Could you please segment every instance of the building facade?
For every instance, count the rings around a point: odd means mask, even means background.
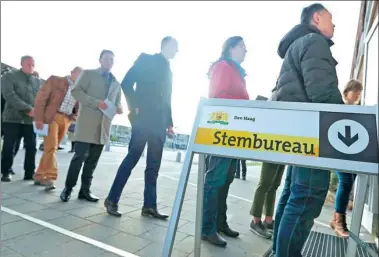
[[[364,89],[362,97],[361,104],[371,106],[375,105],[379,108],[378,104],[379,100],[378,63],[378,7],[379,9],[378,1],[362,1],[359,18],[359,22],[353,58],[351,73],[351,78],[359,80],[363,83]],[[379,236],[379,226],[378,221],[379,217],[378,198],[379,193],[378,186],[378,177],[372,177],[369,181],[369,189],[365,201],[365,207],[362,222],[362,224],[367,230],[378,238]],[[376,123],[379,124],[379,119]],[[377,117],[379,116],[379,111]]]

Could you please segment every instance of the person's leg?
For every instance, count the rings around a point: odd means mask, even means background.
[[[100,158],[104,145],[92,144],[90,144],[88,155],[84,163],[81,179],[81,187],[78,196],[79,199],[83,199],[92,202],[96,202],[100,199],[99,198],[92,194],[90,190],[91,184],[92,184],[93,174],[97,166],[99,158]]]
[[[23,138],[25,145],[25,155],[24,168],[25,172],[24,176],[24,180],[32,180],[34,175],[35,169],[35,158],[37,150],[36,147],[36,135],[34,132],[33,125],[22,125],[22,132]]]
[[[265,205],[264,203],[265,209],[264,213],[265,215],[265,219],[263,223],[264,226],[271,232],[273,231],[274,227],[273,220],[272,216],[273,217],[275,205],[276,192],[281,183],[284,170],[285,166],[283,165],[278,165],[271,184],[266,194],[265,201]]]
[[[266,196],[267,193],[271,187],[274,178],[276,174],[279,169],[284,169],[284,165],[263,162],[262,164],[260,178],[257,188],[254,195],[253,203],[251,208],[250,213],[253,217],[253,219],[250,224],[251,230],[258,235],[264,238],[271,238],[271,233],[262,225],[261,218],[262,214]]]
[[[83,142],[76,142],[75,149],[76,150],[74,155],[70,163],[65,183],[65,188],[61,194],[60,196],[61,200],[65,202],[69,200],[70,198],[73,187],[76,185],[79,174],[83,164],[88,155],[90,144]]]
[[[241,166],[240,164],[241,160],[237,160],[236,170],[235,174],[235,178],[240,179],[241,171]]]
[[[242,179],[245,180],[246,180],[247,168],[246,164],[246,160],[241,160],[242,172]]]
[[[14,157],[16,156],[19,150],[21,143],[22,136],[20,133],[20,135],[15,142],[14,149]],[[15,175],[15,173],[12,167],[11,166],[10,173],[11,175]],[[25,143],[23,146],[24,150],[25,148]]]
[[[19,140],[21,129],[21,124],[11,123],[3,123],[2,125],[3,133],[4,133],[2,150],[1,165],[2,181],[5,182],[10,182],[11,180],[11,175],[10,173],[12,170],[14,155],[15,143]]]
[[[213,156],[209,156],[208,169],[205,176],[204,192],[203,209],[202,235],[203,239],[208,241],[213,244],[220,246],[225,246],[226,242],[217,232],[217,223],[218,201],[218,192],[220,188],[224,185],[227,179],[227,175],[230,167],[231,159]]]
[[[144,216],[151,216],[155,218],[162,219],[166,219],[170,216],[164,214],[160,214],[157,210],[157,190],[156,188],[157,184],[157,180],[162,158],[163,149],[166,138],[166,129],[162,126],[161,128],[157,128],[149,133],[148,138],[148,143],[146,163],[145,176],[144,201],[144,203],[141,214]]]
[[[146,144],[148,137],[147,131],[143,127],[133,124],[131,137],[128,148],[128,153],[120,165],[111,187],[107,198],[105,202],[105,205],[109,214],[118,217],[122,215],[118,211],[118,203],[123,190],[125,186],[132,171],[138,162],[141,156]]]
[[[48,178],[46,177],[49,170],[56,169],[56,158],[55,154],[58,144],[58,135],[59,125],[55,119],[49,126],[48,131],[48,135],[44,137],[44,150],[35,174],[34,175],[35,185],[43,184],[51,182],[45,180],[57,179],[52,177]],[[51,173],[54,171],[50,171]]]
[[[335,212],[332,220],[330,225],[335,231],[338,236],[345,238],[349,237],[349,231],[347,227],[346,218],[346,213],[349,201],[350,194],[353,187],[356,175],[354,174],[335,171],[338,178],[338,184],[335,201]]]
[[[287,166],[287,170],[285,182],[282,193],[277,205],[277,209],[275,215],[275,221],[273,235],[272,234],[273,240],[273,253],[275,253],[276,249],[277,242],[277,238],[279,227],[281,222],[285,207],[286,206],[291,193],[291,190],[290,190],[292,182],[292,172],[293,166]]]
[[[314,223],[314,220],[320,215],[327,193],[329,187],[330,175],[330,171],[308,168],[294,166],[292,172],[291,194],[283,213],[278,232],[276,246],[276,257],[302,257],[301,251],[308,237]]]
[[[240,160],[232,160],[232,161],[228,170],[226,182],[218,191],[218,214],[217,221],[218,231],[221,232],[230,237],[238,237],[239,233],[238,232],[231,229],[228,224],[227,219],[227,198],[230,186],[234,179],[237,163]]]

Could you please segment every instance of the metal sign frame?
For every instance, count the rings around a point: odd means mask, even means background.
[[[274,157],[267,152],[267,157],[262,157],[258,159],[252,159],[248,153],[243,153],[233,154],[233,150],[226,149],[224,154],[214,154],[215,148],[201,145],[196,145],[195,140],[197,129],[200,123],[203,108],[207,106],[232,107],[236,107],[262,109],[269,109],[303,111],[319,112],[321,111],[328,112],[378,115],[376,110],[378,106],[362,106],[342,105],[303,103],[275,102],[238,100],[220,99],[211,99],[201,98],[198,107],[187,151],[185,156],[174,203],[162,253],[162,257],[170,257],[172,252],[181,211],[193,160],[194,154],[199,154],[196,213],[194,257],[200,257],[201,237],[201,227],[202,221],[204,185],[205,165],[205,154],[210,154],[225,157],[261,161],[268,161],[272,163],[279,163],[287,165],[292,165],[314,167],[325,169],[335,169],[358,174],[357,189],[357,197],[364,199],[367,192],[368,175],[378,176],[379,168],[379,164],[367,163],[362,169],[362,162],[344,161],[326,158],[324,163],[320,166],[320,157],[314,158],[308,158],[309,162],[306,164],[299,165],[297,156],[291,156],[291,158],[281,158],[277,156]],[[359,236],[364,205],[362,201],[355,201],[353,212],[353,217],[351,227],[351,232]],[[356,242],[353,240],[349,240],[348,251],[347,257],[354,257],[356,249]],[[347,162],[348,164],[341,168],[341,162]]]

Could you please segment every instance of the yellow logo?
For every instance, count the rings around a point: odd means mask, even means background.
[[[214,124],[228,125],[229,123],[228,121],[229,117],[228,113],[220,111],[221,112],[214,112],[210,113],[210,118],[207,122],[207,123]]]

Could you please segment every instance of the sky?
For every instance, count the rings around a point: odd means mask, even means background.
[[[238,35],[243,37],[248,51],[246,58],[242,65],[248,73],[246,79],[248,92],[252,100],[258,95],[269,96],[278,76],[282,62],[276,51],[280,40],[292,27],[299,23],[302,8],[311,4],[315,1],[290,1],[286,2],[266,1],[166,1],[157,2],[140,1],[56,1],[1,1],[1,62],[16,67],[20,67],[20,56],[28,54],[35,58],[37,70],[42,78],[46,79],[51,75],[65,76],[76,66],[81,66],[86,69],[99,68],[99,55],[102,49],[111,49],[115,54],[115,63],[112,71],[119,82],[141,52],[150,53],[159,52],[161,39],[168,35],[175,37],[179,44],[179,52],[171,64],[173,75],[173,84],[172,107],[175,130],[179,133],[190,133],[200,97],[206,97],[209,83],[206,75],[209,65],[219,57],[223,43],[228,37]],[[337,68],[340,89],[349,81],[360,7],[360,1],[321,1],[332,14],[336,26],[333,40],[335,44],[332,48],[333,57],[339,62]],[[122,97],[125,114],[116,116],[112,124],[128,125],[126,100]]]

